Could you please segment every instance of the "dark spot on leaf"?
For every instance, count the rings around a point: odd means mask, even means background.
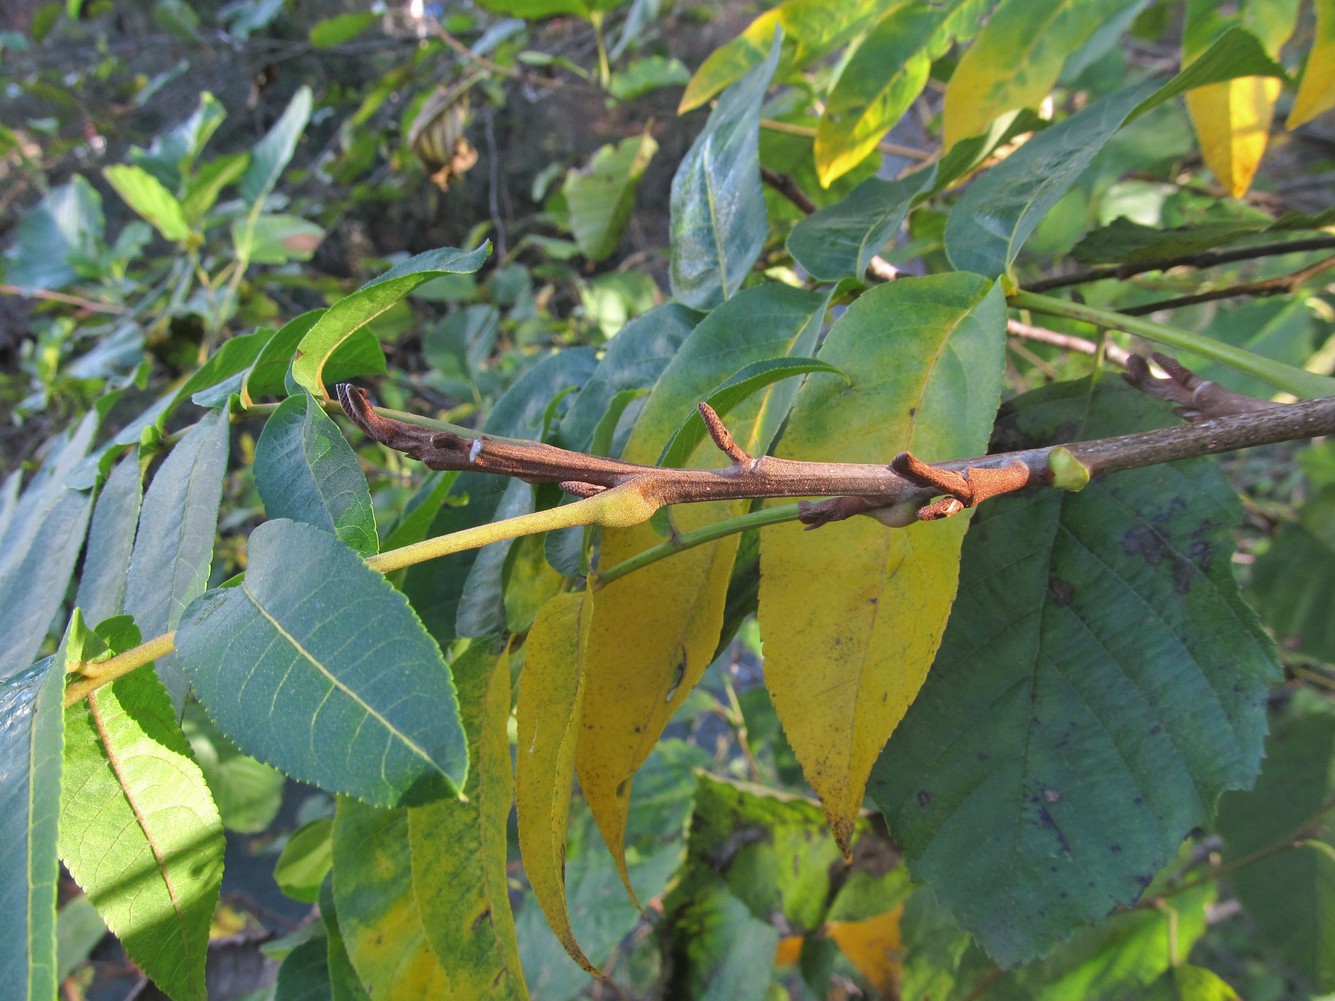
[[[1076,590],[1075,585],[1071,582],[1058,577],[1054,575],[1049,578],[1048,591],[1054,605],[1058,607],[1065,607],[1071,604]]]
[[[912,418],[916,416],[917,411],[917,407],[913,407],[908,410],[908,417]]]
[[[1046,808],[1039,809],[1039,818],[1041,823],[1044,828],[1050,830],[1057,838],[1060,849],[1063,854],[1068,856],[1071,854],[1069,844],[1059,826]]]
[[[1134,879],[1137,885],[1143,890],[1148,888],[1151,882],[1151,877],[1148,875],[1138,875],[1134,877]]]
[[[618,798],[622,798],[628,793],[628,780],[624,780],[616,786],[615,795]]]
[[[1169,549],[1163,537],[1150,526],[1145,524],[1137,524],[1128,529],[1122,536],[1122,550],[1128,555],[1140,557],[1152,566],[1160,564]]]
[[[1121,844],[1113,844],[1109,846],[1110,852],[1114,854],[1121,854],[1123,850]]]
[[[1161,733],[1163,729],[1162,724],[1154,724],[1150,729],[1149,733],[1152,735],[1157,735]]]
[[[990,753],[983,751],[979,751],[976,755],[976,759],[981,762],[984,762],[990,760]]]
[[[918,791],[917,796],[917,800],[920,806],[921,807],[925,808],[930,805],[932,798],[931,793],[927,790],[923,789]]]
[[[472,923],[471,928],[472,932],[477,932],[484,922],[489,922],[491,918],[491,911],[489,907],[483,910],[475,919]]]

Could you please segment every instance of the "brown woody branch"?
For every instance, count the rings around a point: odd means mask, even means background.
[[[1335,267],[1335,257],[1330,257],[1292,273],[1262,280],[1234,284],[1189,295],[1162,300],[1122,309],[1125,315],[1146,315],[1165,309],[1174,309],[1201,303],[1245,296],[1263,297],[1291,293],[1299,286],[1308,280]]]
[[[1335,433],[1335,397],[1288,405],[1274,405],[1229,392],[1200,379],[1167,356],[1155,356],[1169,378],[1155,379],[1142,359],[1130,365],[1127,380],[1144,391],[1178,405],[1193,424],[1122,436],[928,463],[906,451],[884,465],[790,460],[769,456],[752,457],[735,444],[715,412],[704,403],[699,408],[714,443],[731,461],[720,469],[678,469],[647,466],[570,451],[541,443],[440,431],[384,417],[369,405],[365,392],[345,384],[337,387],[338,398],[349,418],[375,440],[418,459],[432,469],[488,472],[536,483],[554,483],[573,495],[588,497],[632,483],[642,498],[662,505],[733,499],[829,497],[802,505],[801,521],[812,527],[866,513],[894,527],[949,516],[989,498],[1033,485],[1067,486],[1072,460],[1091,478],[1118,471],[1275,442]]]

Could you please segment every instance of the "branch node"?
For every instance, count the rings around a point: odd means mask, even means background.
[[[1004,467],[969,466],[962,472],[935,467],[918,459],[909,452],[902,452],[893,459],[890,465],[891,470],[901,477],[916,485],[934,490],[948,496],[919,508],[918,515],[919,520],[929,521],[951,516],[993,497],[1021,489],[1028,485],[1031,471],[1024,462],[1018,460]]]
[[[585,498],[591,497],[603,492],[607,489],[600,485],[579,481],[568,480],[558,483],[559,488],[566,493]]]
[[[735,465],[748,467],[754,464],[753,458],[737,445],[716,411],[706,402],[702,401],[697,407],[711,438],[717,447],[728,456]]]
[[[1185,420],[1193,422],[1274,408],[1278,404],[1229,390],[1211,381],[1204,380],[1171,356],[1156,352],[1151,355],[1152,360],[1167,374],[1166,379],[1153,376],[1145,359],[1137,355],[1129,356],[1123,376],[1132,386],[1158,399],[1175,404],[1174,413]]]

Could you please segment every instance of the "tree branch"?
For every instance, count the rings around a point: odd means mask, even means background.
[[[1236,284],[1220,288],[1210,289],[1197,293],[1121,309],[1122,314],[1133,316],[1150,314],[1160,310],[1178,308],[1200,303],[1244,296],[1262,297],[1291,293],[1305,281],[1335,267],[1335,257],[1330,257],[1292,273],[1268,279]]]

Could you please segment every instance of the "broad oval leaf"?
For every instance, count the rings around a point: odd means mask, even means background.
[[[721,417],[725,417],[730,410],[757,391],[780,380],[815,372],[840,375],[846,383],[850,381],[847,373],[835,366],[817,358],[781,358],[752,363],[732,376],[705,397],[704,401]],[[675,431],[659,458],[658,465],[667,468],[681,468],[708,433],[701,413],[697,410],[691,413]]]
[[[297,900],[314,903],[320,899],[321,889],[329,874],[332,864],[332,840],[333,816],[325,816],[312,821],[297,829],[288,839],[274,868],[274,880],[285,894]]]
[[[594,816],[625,877],[623,848],[632,774],[642,765],[669,719],[702,676],[716,648],[722,627],[726,592],[738,543],[736,535],[690,550],[620,578],[599,590],[590,629],[580,735],[576,755],[579,780]],[[750,362],[813,352],[830,296],[779,285],[765,285],[741,291],[698,324],[664,371],[642,410],[622,458],[651,465],[676,427],[719,382]],[[733,411],[727,424],[737,444],[754,456],[766,453],[787,412],[796,387],[780,381],[757,393]],[[605,569],[662,541],[650,525],[603,531],[599,565]],[[678,529],[690,530],[742,512],[745,505],[736,501],[685,505],[671,512]],[[710,444],[697,449],[692,463],[715,467],[728,460]],[[627,622],[636,622],[636,643],[625,643]]]
[[[945,248],[952,264],[959,269],[996,277],[1008,270],[1022,246],[1051,209],[1074,184],[1096,154],[1153,89],[1152,83],[1116,93],[1034,136],[1017,151],[972,183],[950,213],[945,228]]]
[[[803,218],[789,233],[787,247],[794,258],[813,278],[823,281],[836,281],[848,277],[859,278],[865,273],[873,258],[897,233],[916,197],[933,185],[937,170],[932,167],[891,182],[871,177],[839,202]]]
[[[895,125],[925,85],[931,61],[925,50],[949,11],[908,3],[893,10],[866,35],[844,67],[829,95],[817,129],[814,150],[818,178],[824,188],[862,162],[875,148],[886,131]]]
[[[567,910],[565,868],[567,834],[577,738],[580,731],[585,642],[593,608],[592,596],[577,592],[556,595],[543,606],[528,635],[517,708],[516,804],[520,846],[526,875],[550,926],[568,954],[588,972],[598,973],[576,940]]]
[[[590,261],[601,261],[615,252],[629,221],[639,183],[658,147],[647,128],[641,135],[623,140],[615,146],[605,145],[595,152],[586,167],[568,172],[563,188],[569,214],[570,228],[581,251]]]
[[[140,670],[120,678],[66,711],[65,777],[60,826],[60,857],[135,962],[172,998],[203,1001],[210,922],[219,898],[225,846],[221,821],[203,775],[193,759],[165,687],[152,672]]]
[[[1230,566],[1230,526],[1240,517],[1236,499],[1208,459],[1115,474],[1074,494],[1058,491],[993,500],[982,506],[965,543],[959,592],[940,652],[926,684],[874,769],[871,793],[905,852],[915,880],[927,884],[998,961],[1008,965],[1043,952],[1077,927],[1137,898],[1191,829],[1208,820],[1222,790],[1248,785],[1260,765],[1267,683],[1279,675],[1272,645],[1238,595]],[[1017,400],[1005,446],[1120,434],[1162,425],[1162,408],[1139,394],[1106,384],[1060,383]]]
[[[507,824],[513,799],[514,780],[507,729],[511,710],[511,677],[508,653],[497,656],[487,644],[475,643],[452,663],[469,743],[470,769],[463,800],[447,799],[408,810],[408,837],[412,866],[412,887],[422,918],[426,938],[448,974],[458,997],[527,1001],[528,995],[520,961],[507,880]]]
[[[894,531],[869,518],[854,518],[807,532],[798,524],[775,525],[761,534],[759,617],[765,644],[765,679],[777,713],[809,783],[819,795],[840,846],[848,852],[871,766],[923,683],[944,631],[956,587],[959,550],[967,523],[963,517]],[[882,463],[906,449],[929,461],[984,452],[1000,398],[1006,309],[1000,287],[975,275],[955,274],[901,280],[874,288],[854,303],[829,332],[818,357],[852,374],[851,386],[831,379],[809,381],[798,396],[776,455],[793,459]]]
[[[103,172],[107,180],[129,207],[155,227],[164,238],[174,242],[183,240],[189,235],[190,229],[180,202],[158,179],[141,167],[125,164],[117,164],[105,168]]]
[[[96,256],[96,242],[102,239],[105,227],[101,195],[83,176],[75,175],[70,182],[50,190],[41,201],[23,214],[18,224],[15,243],[5,252],[4,281],[26,292],[42,289],[60,290],[80,278],[70,258],[76,256]]]
[[[90,412],[73,432],[52,441],[42,465],[13,504],[7,525],[0,537],[0,622],[4,622],[8,638],[0,652],[0,680],[31,666],[62,603],[84,539],[92,505],[91,493],[70,488],[66,483],[85,457],[99,421],[96,412]]]
[[[1065,60],[1105,21],[1136,0],[1002,0],[973,44],[964,52],[947,85],[943,109],[943,145],[947,149],[968,137],[990,131],[999,135],[1018,109],[1037,107],[1057,80]]]
[[[57,836],[60,803],[64,689],[66,650],[64,643],[56,655],[0,681],[0,842],[6,846],[0,857],[0,923],[7,931],[0,942],[0,980],[26,998],[53,998],[57,993],[56,894],[58,877]]]
[[[378,552],[378,539],[369,488],[356,456],[335,423],[309,394],[290,397],[270,416],[255,447],[254,472],[257,487],[269,518],[290,518],[329,531],[364,558]]]
[[[124,594],[124,611],[133,616],[145,639],[168,632],[176,626],[186,606],[205,590],[211,568],[218,514],[227,464],[230,429],[227,412],[221,410],[209,411],[178,443],[158,469],[144,497]],[[154,665],[178,711],[183,707],[189,684],[175,653],[159,659]]]
[[[241,750],[301,780],[384,807],[429,799],[461,786],[467,769],[466,749],[453,686],[439,650],[399,592],[332,535],[301,523],[281,520],[263,523],[250,537],[248,571],[238,586],[211,590],[189,605],[175,637],[178,655],[211,719]]]
[[[327,399],[322,372],[337,347],[356,332],[397,303],[419,286],[442,275],[477,272],[490,252],[490,243],[485,243],[471,251],[443,248],[425,252],[408,259],[325,310],[301,339],[292,368],[292,375],[296,383],[318,399]]]
[[[768,57],[724,93],[675,173],[670,196],[672,245],[671,249],[670,282],[674,298],[685,305],[702,310],[712,309],[737,291],[763,247],[767,232],[767,217],[758,166],[760,108],[781,52],[780,37],[774,36]]]

